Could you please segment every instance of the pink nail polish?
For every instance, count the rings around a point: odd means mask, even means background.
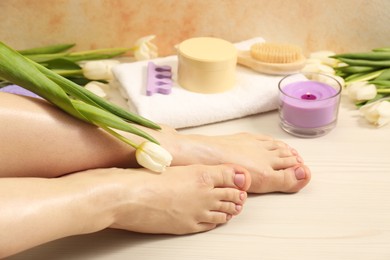
[[[242,209],[242,205],[236,205],[235,207],[237,212],[240,212]]]
[[[244,201],[246,197],[246,193],[245,192],[241,192],[239,198],[240,196],[240,200],[243,201]]]
[[[306,175],[306,174],[303,168],[301,167],[299,167],[295,169],[295,175],[297,180],[300,180],[305,179]]]
[[[236,186],[241,188],[245,186],[245,176],[244,174],[236,173],[234,177],[234,182]]]

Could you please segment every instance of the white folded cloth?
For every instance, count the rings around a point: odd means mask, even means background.
[[[276,109],[278,105],[277,97],[278,93],[278,86],[281,76],[276,76],[264,75],[247,68],[237,65],[236,78],[236,83],[235,87],[228,91],[222,93],[210,94],[202,94],[189,91],[179,86],[176,81],[178,61],[176,55],[146,61],[141,61],[116,65],[113,69],[113,73],[116,79],[119,90],[125,99],[127,99],[130,110],[157,123],[165,124],[175,128],[182,128],[202,125],[217,122],[233,119],[268,111]],[[151,96],[146,96],[147,67],[149,61],[154,63],[159,66],[168,65],[172,67],[173,79],[174,82],[171,94],[167,95],[156,93]],[[235,44],[238,49],[243,50],[248,49],[253,43],[265,41],[259,37]]]

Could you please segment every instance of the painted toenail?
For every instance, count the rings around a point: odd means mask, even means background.
[[[295,169],[295,175],[297,180],[301,180],[305,178],[306,176],[306,174],[303,168],[301,167],[299,167]]]
[[[237,212],[240,212],[242,209],[242,205],[236,205],[235,207]]]
[[[243,201],[244,201],[246,197],[246,193],[242,192],[240,194],[240,200]]]
[[[245,176],[244,174],[236,173],[234,179],[234,181],[235,185],[241,188],[244,187],[245,183]]]

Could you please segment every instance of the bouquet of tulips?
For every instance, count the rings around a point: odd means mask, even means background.
[[[332,57],[342,62],[335,68],[336,74],[344,78],[346,84],[349,97],[354,101],[356,105],[360,110],[362,114],[369,122],[374,124],[379,127],[383,126],[390,122],[390,47],[373,49],[371,52],[359,53],[350,53],[335,55]]]
[[[121,49],[101,50],[74,54],[70,54],[63,51],[73,46],[69,45],[59,45],[46,47],[42,49],[32,49],[24,51],[17,51],[8,46],[0,41],[0,79],[4,82],[9,82],[22,87],[36,94],[62,109],[69,114],[77,118],[100,127],[120,140],[128,144],[136,149],[136,158],[139,164],[153,171],[160,172],[170,165],[172,158],[170,154],[160,146],[157,140],[147,133],[135,126],[138,125],[157,130],[161,127],[150,120],[131,113],[105,100],[71,80],[64,76],[74,76],[76,72],[71,72],[71,66],[75,67],[76,61],[98,59],[115,57],[129,50]],[[125,131],[144,138],[146,141],[138,145],[115,130]],[[61,67],[66,69],[59,71]]]
[[[336,54],[331,51],[321,51],[311,53],[306,65],[303,69],[303,71],[319,72],[332,75],[344,86],[349,97],[354,103],[364,117],[371,123],[379,127],[383,126],[390,122],[390,47],[386,48],[380,48],[374,49],[370,52],[360,53],[354,53]]]

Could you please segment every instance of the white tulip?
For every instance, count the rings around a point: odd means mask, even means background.
[[[343,88],[345,85],[345,81],[341,76],[333,75],[331,76],[336,79],[340,84]]]
[[[109,85],[101,82],[95,81],[91,81],[85,85],[85,89],[86,89],[92,92],[98,96],[105,99],[108,97]]]
[[[155,35],[149,35],[151,36],[146,36],[141,38],[136,41],[135,45],[134,56],[136,60],[145,60],[152,59],[158,57],[158,50],[157,46],[150,42],[155,38]]]
[[[326,51],[320,51],[314,52],[309,55],[309,59],[316,59],[322,61],[320,62],[331,67],[335,67],[339,60],[329,57],[335,55],[335,53],[334,52],[325,50]]]
[[[337,63],[334,67],[335,68],[341,68],[349,66],[349,64],[342,62]]]
[[[367,82],[361,81],[360,82],[356,82],[348,84],[347,88],[347,92],[350,99],[354,101],[361,101],[373,99],[377,94],[377,90],[375,85],[373,84],[368,84]]]
[[[94,80],[110,80],[114,78],[112,71],[112,68],[116,65],[120,63],[119,61],[115,60],[96,60],[94,61],[89,61],[85,62],[82,66],[84,76],[89,79]]]
[[[387,100],[381,100],[383,101],[379,101],[368,104],[361,107],[360,110],[361,114],[371,123],[379,127],[381,127],[385,125],[390,122],[390,102]]]
[[[163,172],[168,165],[169,167],[173,158],[169,152],[159,145],[152,142],[146,141],[141,144],[136,150],[136,158],[138,163],[142,166],[146,168],[155,172]]]
[[[321,63],[314,62],[310,62],[303,67],[301,71],[304,72],[310,72],[321,73],[330,75],[334,75],[335,73],[334,69],[331,67],[327,65],[325,65]]]

